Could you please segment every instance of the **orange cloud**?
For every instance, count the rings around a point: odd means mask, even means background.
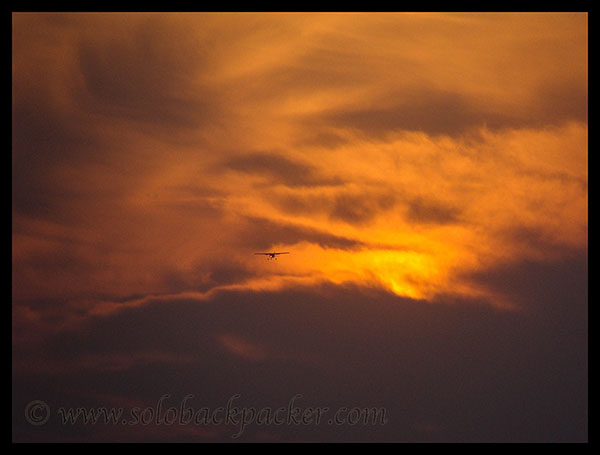
[[[551,260],[587,245],[587,14],[223,14],[13,14],[13,295],[21,303],[49,299],[84,308],[91,302],[113,308],[113,303],[154,295],[195,293],[226,287],[265,289],[325,282],[380,286],[399,295],[423,300],[449,294],[482,296],[502,305],[500,296],[467,277],[488,267],[530,259]],[[289,249],[292,254],[276,263],[261,262],[252,252],[266,249]]]

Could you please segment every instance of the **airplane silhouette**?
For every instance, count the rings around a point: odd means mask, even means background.
[[[289,252],[260,252],[258,253],[253,253],[256,255],[267,255],[269,260],[273,259],[277,260],[276,256],[278,255],[285,254],[289,254]]]

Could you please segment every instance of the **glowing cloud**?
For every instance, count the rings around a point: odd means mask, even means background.
[[[16,300],[116,301],[136,296],[205,291],[221,286],[280,286],[325,281],[383,287],[401,296],[427,300],[439,294],[495,295],[468,277],[486,268],[533,258],[550,261],[571,249],[587,249],[587,16],[583,14],[209,14],[13,14],[13,289]],[[252,251],[280,247],[294,252],[276,264],[257,263]]]

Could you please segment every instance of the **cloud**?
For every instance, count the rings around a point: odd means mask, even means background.
[[[332,209],[329,216],[334,219],[339,219],[349,223],[361,223],[370,220],[380,212],[391,208],[395,202],[395,198],[393,194],[384,194],[373,197],[369,195],[354,195],[341,193],[336,196]]]
[[[275,205],[288,213],[300,215],[306,214],[313,215],[324,215],[332,220],[359,225],[367,223],[393,207],[397,201],[397,197],[392,190],[359,190],[340,188],[334,192],[309,194],[303,193],[293,193],[275,194],[272,198]]]
[[[588,264],[587,251],[569,254],[561,260],[542,262],[527,260],[513,264],[500,266],[485,271],[472,274],[474,279],[500,292],[508,294],[519,301],[519,305],[530,311],[566,311],[569,307],[573,309],[573,314],[580,318],[587,313],[588,288],[586,284],[588,273]],[[553,305],[564,305],[560,309]]]
[[[46,398],[50,406],[105,406],[107,394],[116,407],[135,402],[138,407],[153,406],[164,393],[170,394],[168,404],[178,403],[189,393],[194,395],[189,405],[218,407],[235,394],[241,394],[237,406],[286,406],[293,395],[303,394],[302,406],[381,406],[387,409],[389,424],[375,427],[339,426],[333,434],[329,426],[300,427],[286,426],[264,428],[284,439],[348,441],[365,438],[391,441],[425,439],[436,441],[580,441],[586,439],[585,408],[586,399],[585,348],[586,296],[580,292],[584,275],[571,271],[571,279],[553,281],[554,292],[540,292],[538,280],[552,280],[556,272],[540,264],[525,267],[539,276],[532,281],[528,271],[521,281],[522,286],[512,287],[510,283],[498,284],[528,301],[537,300],[540,310],[552,308],[542,319],[534,312],[504,312],[471,300],[456,300],[450,305],[442,300],[427,305],[377,290],[350,286],[305,287],[265,293],[234,291],[220,292],[207,301],[184,298],[173,300],[155,299],[146,304],[102,317],[91,318],[71,330],[49,335],[34,349],[17,348],[14,358],[18,365],[14,409],[20,412],[33,396]],[[65,427],[50,425],[51,434],[60,440],[68,437]],[[425,435],[419,428],[422,422],[432,422],[440,431]],[[256,440],[259,427],[251,424],[243,437],[248,441]],[[15,421],[24,439],[35,429]],[[173,433],[164,435],[162,440],[177,440],[182,429],[173,427]],[[557,264],[555,271],[570,271],[570,263]],[[237,431],[225,431],[216,438],[226,440]],[[523,272],[519,267],[505,271],[515,276]],[[136,437],[137,432],[123,435],[126,440]],[[45,381],[37,374],[43,364]],[[88,437],[81,433],[73,435],[78,439]],[[45,361],[35,360],[41,352]],[[571,301],[561,298],[569,293]]]
[[[391,424],[381,427],[247,428],[247,439],[313,440],[586,441],[588,185],[587,14],[284,14],[238,13],[58,14],[14,13],[12,25],[12,185],[13,409],[15,440],[144,440],[153,427],[95,430],[52,423],[45,429],[30,427],[22,416],[25,405],[33,399],[48,399],[50,406],[123,403],[149,406],[165,392],[177,399],[195,391],[197,405],[221,406],[233,393],[242,393],[247,405],[277,406],[301,392],[308,406],[387,406]],[[233,428],[170,428],[151,432],[155,440],[230,440]],[[292,253],[272,262],[252,253],[282,248]]]
[[[163,129],[170,128],[197,127],[214,119],[217,114],[213,92],[207,90],[193,91],[193,79],[206,64],[203,46],[198,46],[192,33],[182,34],[177,22],[158,17],[149,16],[134,22],[126,30],[119,27],[113,29],[116,33],[106,36],[104,40],[84,39],[79,45],[77,58],[84,85],[89,98],[83,97],[85,110],[115,117],[121,117],[138,122],[148,122]]]
[[[409,220],[419,223],[431,223],[443,225],[444,224],[459,222],[460,211],[455,207],[447,206],[438,202],[424,200],[420,198],[416,198],[408,203],[408,210],[407,215]]]
[[[588,119],[588,97],[587,80],[586,83],[566,81],[555,81],[544,84],[540,87],[537,93],[539,99],[540,107],[538,117],[535,121],[538,124],[559,124],[566,121],[578,121],[587,123]]]
[[[266,359],[268,355],[264,348],[260,346],[234,335],[226,334],[218,336],[218,340],[229,353],[249,361],[260,361]]]
[[[282,184],[287,186],[296,187],[332,185],[340,184],[340,180],[319,175],[321,171],[312,165],[288,158],[281,154],[265,152],[252,152],[231,158],[219,166],[222,169],[227,169],[250,175],[257,175],[268,178],[269,184]]]
[[[387,94],[386,98],[378,102],[371,108],[356,108],[348,107],[336,112],[325,113],[318,121],[323,122],[337,128],[350,128],[370,136],[383,137],[387,134],[396,131],[420,131],[433,136],[442,135],[458,136],[474,128],[485,126],[490,128],[511,127],[524,123],[522,119],[514,117],[507,113],[495,112],[491,106],[487,108],[478,106],[475,101],[466,96],[456,93],[439,90],[415,89],[408,88],[403,94]]]
[[[244,241],[245,248],[261,250],[268,249],[274,245],[281,244],[291,245],[302,242],[308,242],[316,244],[323,248],[332,248],[346,250],[356,249],[365,245],[362,242],[355,239],[337,236],[327,232],[322,232],[318,230],[293,224],[276,222],[265,218],[249,217],[242,220],[243,223]]]
[[[405,131],[417,131],[433,136],[447,135],[454,137],[461,136],[483,127],[493,130],[509,129],[519,127],[541,127],[551,125],[560,125],[569,121],[587,121],[587,87],[562,82],[546,84],[536,90],[537,103],[524,112],[509,109],[493,100],[486,101],[468,94],[432,88],[408,87],[400,93],[387,93],[379,99],[362,102],[356,106],[348,105],[306,118],[309,127],[326,126],[332,129],[351,129],[363,135],[384,138],[391,133]]]

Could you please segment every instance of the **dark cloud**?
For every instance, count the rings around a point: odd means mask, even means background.
[[[535,251],[542,252],[549,257],[559,257],[568,258],[573,256],[574,252],[578,252],[578,249],[563,242],[558,238],[550,236],[539,229],[525,226],[520,226],[507,229],[500,230],[499,233],[504,242],[509,242],[524,250],[531,249]],[[587,237],[587,228],[585,234]]]
[[[214,99],[209,91],[202,91],[199,96],[193,89],[198,87],[192,80],[203,65],[202,46],[197,46],[191,34],[184,33],[175,24],[158,17],[148,17],[140,21],[133,21],[126,33],[119,29],[113,36],[109,35],[101,40],[82,40],[79,45],[78,60],[86,89],[89,95],[85,109],[111,116],[121,117],[140,122],[148,122],[163,129],[167,125],[171,127],[197,127],[216,115]]]
[[[408,202],[407,216],[409,221],[421,224],[447,224],[459,222],[460,210],[455,207],[446,205],[436,201],[431,201],[420,198],[416,198]]]
[[[320,171],[315,167],[309,164],[290,159],[280,154],[269,152],[253,152],[231,158],[219,165],[220,169],[227,169],[247,174],[258,175],[267,178],[269,183],[274,184],[280,184],[292,187],[334,185],[341,184],[339,179],[322,176]]]
[[[201,216],[214,219],[218,219],[223,216],[223,206],[224,202],[223,199],[206,198],[199,197],[188,200],[177,200],[167,201],[159,205],[162,205],[170,210],[176,210],[196,217]]]
[[[257,276],[257,271],[251,269],[226,257],[220,257],[216,254],[211,260],[199,265],[189,272],[183,272],[179,270],[168,268],[161,274],[161,282],[164,286],[167,292],[175,294],[190,291],[194,291],[205,292],[217,287],[240,283],[246,280]],[[134,296],[133,299],[138,298],[143,296]]]
[[[375,195],[365,194],[355,194],[341,193],[335,197],[332,208],[329,214],[330,218],[343,221],[352,224],[359,224],[367,222],[371,220],[377,215],[393,207],[396,202],[396,198],[392,193]]]
[[[507,265],[471,275],[473,279],[496,292],[504,294],[523,306],[524,310],[543,313],[548,312],[573,310],[572,314],[578,318],[587,315],[587,309],[588,289],[587,285],[588,273],[588,264],[587,251],[582,252],[571,250],[569,255],[564,251],[562,260],[549,260],[545,262],[521,261],[516,264]],[[553,248],[552,244],[545,244],[550,254]],[[528,238],[533,235],[528,231],[524,235]]]
[[[295,145],[302,146],[312,146],[325,147],[329,149],[334,149],[344,144],[348,143],[351,140],[331,131],[327,131],[327,127],[320,130],[316,128],[311,128],[310,130],[302,132],[302,136],[295,141]]]
[[[365,190],[361,192],[341,190],[335,194],[290,194],[273,196],[272,201],[275,205],[288,213],[297,214],[324,214],[330,219],[351,224],[363,224],[372,220],[377,216],[395,206],[397,198],[393,191]]]
[[[36,349],[15,348],[14,358],[28,366],[17,371],[13,402],[13,437],[18,440],[66,440],[114,440],[116,434],[125,440],[191,441],[208,439],[229,441],[237,429],[221,425],[222,432],[211,436],[186,433],[180,425],[163,434],[154,424],[122,434],[116,430],[102,434],[84,426],[76,431],[53,420],[41,432],[24,421],[23,408],[33,399],[44,399],[54,410],[59,406],[141,406],[154,406],[163,394],[170,394],[169,405],[178,405],[187,394],[195,394],[189,404],[197,408],[224,406],[231,395],[241,394],[237,406],[286,406],[294,395],[302,394],[299,405],[328,407],[385,406],[389,423],[379,426],[286,425],[261,427],[250,424],[240,440],[257,441],[266,430],[277,440],[312,441],[425,441],[480,442],[485,441],[566,442],[587,441],[586,304],[584,270],[571,262],[549,267],[539,264],[507,269],[488,280],[526,301],[535,301],[544,315],[499,310],[480,302],[456,299],[426,303],[401,298],[373,289],[332,286],[290,289],[273,293],[221,292],[209,301],[154,299],[144,306],[89,320],[84,325],[50,336]],[[261,356],[241,357],[247,348]],[[548,280],[554,280],[547,292],[539,287]],[[44,366],[46,372],[43,377],[35,372]]]
[[[538,90],[537,95],[539,102],[539,112],[536,112],[538,124],[559,124],[565,121],[571,120],[588,123],[588,93],[587,80],[585,85],[567,81],[557,81],[557,82],[542,84]]]
[[[243,238],[244,248],[259,250],[268,250],[272,245],[279,244],[293,244],[303,242],[315,243],[323,248],[350,249],[356,249],[365,246],[362,242],[329,233],[306,227],[297,225],[282,223],[263,218],[251,217],[245,217],[238,225],[243,233]]]
[[[13,213],[62,221],[69,221],[91,197],[106,196],[107,187],[84,190],[86,179],[83,174],[92,170],[104,173],[103,182],[112,181],[110,197],[133,179],[131,169],[147,169],[148,153],[138,148],[131,150],[126,138],[130,131],[146,123],[152,123],[151,132],[155,134],[168,131],[167,138],[176,136],[176,124],[197,126],[200,117],[208,112],[203,98],[188,94],[195,61],[186,51],[185,37],[181,42],[167,38],[173,30],[168,21],[132,20],[127,28],[119,21],[89,40],[76,16],[38,15],[19,15],[15,41],[15,65],[13,71],[12,171]],[[35,30],[36,40],[24,33],[26,29]],[[84,25],[89,16],[81,16]],[[59,33],[65,35],[61,40],[57,39]],[[66,178],[65,170],[73,171]],[[92,20],[91,27],[99,25]]]
[[[393,94],[388,97],[383,104],[367,108],[348,108],[323,114],[318,120],[336,127],[352,128],[366,135],[382,137],[393,131],[421,131],[434,136],[439,135],[458,135],[473,127],[486,125],[491,128],[517,125],[520,120],[512,116],[477,106],[469,97],[458,93],[434,90],[408,89],[400,95]]]
[[[326,112],[314,119],[319,125],[329,125],[336,128],[350,128],[369,136],[382,137],[394,131],[420,131],[433,136],[445,135],[456,136],[468,133],[471,129],[485,126],[490,129],[516,128],[526,126],[533,127],[561,124],[570,120],[574,120],[587,122],[587,88],[582,88],[575,85],[562,84],[542,87],[539,91],[539,103],[528,107],[524,110],[509,110],[490,101],[478,100],[462,93],[430,89],[407,89],[400,94],[392,93],[372,107],[364,107],[356,108],[349,106],[343,109]]]
[[[57,217],[66,213],[58,208],[62,200],[67,196],[78,196],[55,179],[54,170],[58,167],[67,163],[72,165],[86,161],[92,163],[100,163],[104,161],[103,150],[101,139],[85,124],[85,120],[75,121],[75,116],[62,110],[43,97],[37,99],[33,93],[25,99],[21,99],[13,105],[12,134],[12,189],[13,213],[51,217]],[[18,79],[15,84],[19,85]]]
[[[278,208],[288,213],[297,215],[300,214],[319,214],[327,211],[331,205],[331,196],[320,194],[302,194],[293,193],[281,195],[277,194],[271,197],[271,203]]]

